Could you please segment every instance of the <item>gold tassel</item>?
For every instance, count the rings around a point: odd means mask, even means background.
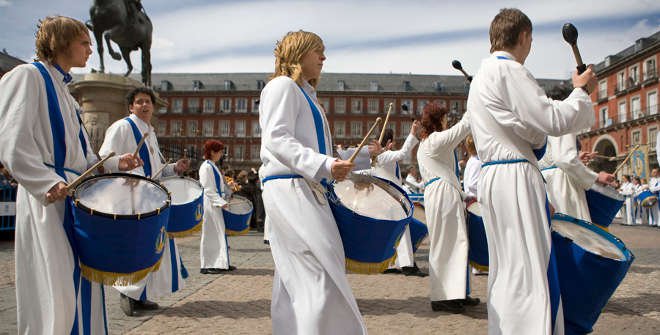
[[[190,229],[185,231],[175,232],[169,232],[167,233],[170,238],[177,238],[186,237],[194,234],[201,231],[203,224],[203,220],[201,220],[197,225]]]
[[[81,273],[85,278],[93,282],[100,283],[106,285],[117,285],[124,286],[133,284],[138,282],[145,278],[149,273],[157,271],[160,267],[162,255],[154,265],[138,271],[130,273],[121,273],[101,271],[87,266],[87,265],[80,263]]]
[[[609,232],[609,231],[608,227],[606,227],[599,225],[595,223],[593,224],[598,227],[607,232]]]
[[[489,271],[489,267],[487,266],[481,265],[473,261],[469,261],[470,265],[476,269],[483,272],[487,272]]]
[[[249,225],[247,228],[241,231],[237,231],[226,229],[226,235],[231,236],[237,236],[244,235],[248,233],[250,229]]]
[[[345,262],[347,270],[354,273],[363,274],[379,274],[385,271],[389,266],[395,262],[396,258],[396,253],[392,257],[384,261],[376,263],[361,262],[346,258]]]

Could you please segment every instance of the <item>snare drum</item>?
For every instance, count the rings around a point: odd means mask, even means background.
[[[623,205],[624,201],[624,197],[611,187],[603,186],[595,183],[590,189],[586,191],[586,197],[592,222],[606,229],[607,229]]]
[[[230,236],[243,235],[248,233],[250,228],[249,224],[253,210],[253,203],[245,197],[234,194],[228,203],[228,209],[222,209],[223,217],[225,225],[225,234]]]
[[[366,175],[352,174],[346,180],[329,185],[328,192],[329,203],[336,221],[343,245],[346,258],[346,267],[349,271],[366,274],[381,273],[395,260],[396,247],[406,225],[410,222],[413,212],[413,207],[412,203],[403,190],[393,182],[383,179]]]
[[[626,274],[635,256],[626,248],[623,242],[611,234],[591,223],[562,214],[554,214],[552,221],[552,246],[556,254],[557,267],[564,314],[566,334],[583,334],[590,333],[602,310]]]
[[[468,258],[471,265],[475,268],[481,271],[488,271],[489,261],[488,244],[481,212],[481,204],[475,201],[467,207],[468,219],[468,231],[469,249]]]
[[[201,230],[203,215],[203,189],[200,183],[196,180],[185,177],[174,176],[164,178],[160,180],[161,184],[170,192],[172,200],[170,212],[170,217],[167,232],[170,237],[185,237]]]
[[[158,269],[167,237],[166,233],[169,216],[171,199],[166,189],[156,182],[138,175],[124,174],[117,173],[92,177],[82,182],[76,187],[72,197],[74,206],[74,237],[80,260],[81,274],[89,280],[109,285],[128,285],[142,280],[150,272]]]
[[[657,196],[650,191],[651,190],[644,190],[644,191],[640,193],[637,197],[638,201],[640,201],[641,205],[648,208],[652,207],[656,204],[658,200]]]

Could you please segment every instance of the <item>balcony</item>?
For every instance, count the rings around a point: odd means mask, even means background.
[[[627,91],[624,84],[622,83],[618,83],[615,88],[615,92],[616,97],[619,97],[627,93]]]
[[[599,90],[598,93],[597,98],[597,102],[600,103],[607,101],[608,97],[607,93],[607,89],[602,89],[604,90]]]
[[[643,79],[642,86],[647,86],[652,85],[658,82],[658,76],[656,70],[657,69],[650,69],[644,74]]]
[[[627,87],[628,85],[627,93],[629,93],[635,91],[641,87],[639,80],[636,78],[630,77],[628,78]]]

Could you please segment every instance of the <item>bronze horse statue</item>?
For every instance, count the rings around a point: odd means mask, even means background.
[[[104,72],[103,41],[104,36],[111,57],[116,60],[124,59],[127,65],[126,77],[132,72],[133,68],[130,58],[130,53],[141,48],[142,72],[142,81],[145,86],[151,86],[151,70],[150,51],[152,40],[152,33],[153,27],[151,21],[142,7],[140,0],[94,0],[90,10],[90,19],[87,23],[88,28],[93,31],[100,60],[100,72]],[[119,47],[121,55],[114,50],[110,42],[112,39]]]

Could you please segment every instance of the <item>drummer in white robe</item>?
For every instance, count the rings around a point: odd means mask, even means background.
[[[473,137],[469,134],[465,140],[465,148],[469,155],[469,159],[466,163],[463,175],[463,189],[465,193],[465,199],[466,207],[468,207],[477,200],[477,195],[478,181],[481,170],[481,162],[478,157]],[[488,270],[480,270],[472,266],[472,273],[476,275],[488,275]]]
[[[386,128],[383,135],[382,142],[374,141],[369,145],[369,150],[377,154],[370,172],[374,176],[389,180],[397,185],[402,186],[403,182],[400,169],[399,162],[409,156],[419,141],[416,136],[419,125],[419,121],[414,121],[411,127],[410,132],[403,145],[399,150],[391,150],[395,146],[394,137],[394,131],[390,128]],[[396,261],[392,268],[385,271],[385,273],[402,273],[408,276],[417,276],[424,277],[428,275],[420,270],[415,263],[409,225],[406,225],[404,232],[399,241],[396,251]]]
[[[128,117],[117,120],[107,129],[103,144],[99,150],[100,154],[104,155],[111,151],[120,152],[135,152],[143,136],[147,136],[138,153],[144,162],[144,166],[134,169],[130,173],[143,176],[151,177],[156,179],[177,174],[182,174],[189,166],[189,159],[181,159],[174,163],[164,166],[155,131],[150,122],[153,115],[155,96],[151,88],[137,87],[127,94],[127,103],[130,113]],[[148,310],[158,309],[158,304],[150,301],[170,294],[183,288],[184,282],[187,272],[182,262],[173,238],[168,237],[163,253],[160,266],[157,271],[149,273],[145,279],[131,285],[115,287],[121,294],[120,306],[126,315],[133,316],[138,309]]]
[[[223,216],[222,209],[227,207],[228,188],[224,181],[224,176],[217,166],[217,162],[222,158],[224,151],[224,147],[223,143],[217,140],[207,140],[204,144],[204,154],[205,160],[201,165],[199,169],[199,180],[204,189],[204,212],[202,232],[200,242],[200,273],[205,274],[218,274],[237,269],[230,265],[228,246],[225,230],[225,224]]]
[[[518,9],[502,9],[490,25],[491,56],[484,60],[470,87],[467,107],[471,114],[471,127],[482,166],[478,187],[478,200],[482,206],[483,219],[489,247],[488,310],[488,334],[563,334],[563,316],[555,261],[551,249],[550,222],[545,186],[537,165],[548,135],[559,136],[589,127],[594,121],[592,104],[588,94],[595,86],[595,78],[590,66],[582,75],[573,74],[574,91],[563,102],[549,99],[528,70],[523,65],[531,49],[532,37],[532,24],[528,17]]]
[[[458,177],[459,173],[457,156],[455,150],[470,132],[469,117],[468,113],[453,127],[447,130],[447,110],[434,102],[425,106],[422,116],[421,142],[417,151],[417,159],[421,176],[426,185],[424,193],[426,221],[429,231],[430,246],[429,253],[430,294],[431,306],[434,311],[445,311],[453,313],[465,312],[465,306],[473,306],[479,304],[479,299],[469,297],[468,250],[468,242],[465,211],[462,192]]]
[[[65,85],[72,80],[69,71],[72,67],[84,67],[91,52],[91,44],[87,29],[83,23],[67,17],[56,16],[42,19],[37,34],[36,46],[38,63],[21,65],[6,73],[0,83],[0,160],[19,183],[16,202],[15,268],[17,322],[19,334],[72,334],[85,333],[100,334],[107,333],[103,286],[82,278],[67,235],[67,227],[72,228],[73,220],[65,221],[68,200],[66,186],[97,160],[78,115],[80,108]],[[109,159],[104,165],[105,171],[130,170],[139,165],[139,160],[131,153]],[[48,100],[51,94],[55,103],[49,107]],[[51,124],[51,114],[56,121]]]
[[[649,225],[653,226],[660,227],[660,201],[652,206],[649,210]],[[660,190],[660,178],[658,178],[658,169],[654,168],[651,172],[651,177],[649,180],[649,190],[657,197]]]
[[[315,34],[303,30],[286,34],[275,48],[275,72],[272,79],[262,90],[259,109],[262,136],[260,176],[263,184],[263,197],[267,218],[270,224],[270,244],[275,266],[271,312],[273,334],[366,334],[366,328],[345,274],[345,256],[340,235],[321,183],[330,179],[343,180],[353,167],[352,163],[331,157],[332,149],[329,127],[315,90],[325,58],[322,40]]]
[[[635,215],[635,199],[634,195],[636,188],[632,183],[628,175],[622,175],[622,182],[619,191],[620,194],[624,196],[624,203],[625,215],[623,225],[632,225],[634,221]]]

